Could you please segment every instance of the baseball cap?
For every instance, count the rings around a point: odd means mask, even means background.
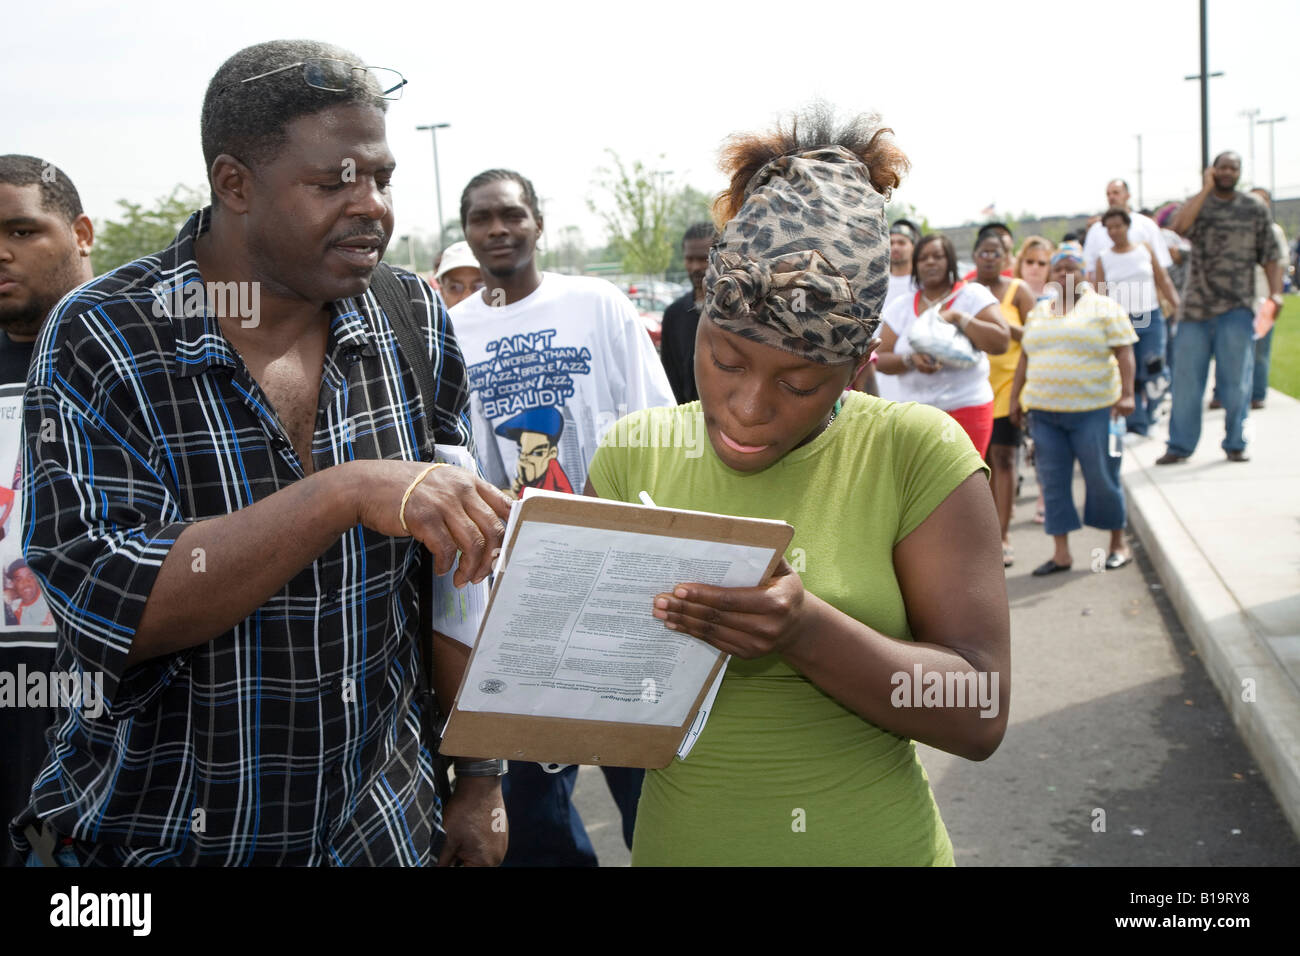
[[[454,269],[465,267],[479,269],[480,266],[467,242],[459,241],[447,247],[443,253],[434,279],[440,280],[448,272]]]
[[[892,224],[889,231],[890,235],[897,234],[901,234],[905,236],[914,243],[918,242],[921,236],[921,231],[913,222],[905,218],[900,218]]]

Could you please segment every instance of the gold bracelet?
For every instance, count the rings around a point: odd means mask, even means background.
[[[405,510],[410,497],[416,487],[434,470],[439,467],[447,466],[447,463],[438,462],[430,465],[421,472],[410,484],[404,493],[399,511],[399,517],[403,528],[409,536],[411,533],[405,518]]]

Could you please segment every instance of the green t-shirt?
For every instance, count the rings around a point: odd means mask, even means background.
[[[647,774],[638,811],[633,850],[633,865],[952,865],[952,848],[912,741],[879,728],[842,706],[773,654],[753,661],[732,659],[706,726],[688,758]],[[829,429],[760,473],[739,473],[719,461],[709,441],[698,403],[642,411],[614,425],[591,463],[588,476],[597,495],[632,502],[645,489],[659,506],[785,520],[796,529],[787,557],[809,591],[855,619],[890,637],[913,640],[892,560],[893,547],[915,529],[962,481],[985,467],[966,434],[946,413],[926,405],[894,403],[852,392]]]

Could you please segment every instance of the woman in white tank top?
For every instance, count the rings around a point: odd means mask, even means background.
[[[1135,410],[1127,419],[1127,430],[1145,436],[1152,422],[1153,412],[1168,386],[1169,376],[1165,364],[1167,331],[1157,292],[1157,287],[1177,311],[1180,303],[1177,291],[1148,244],[1129,242],[1130,214],[1117,206],[1108,210],[1102,220],[1114,246],[1101,254],[1096,265],[1096,290],[1117,302],[1127,311],[1139,338],[1134,348],[1136,364],[1135,391]]]

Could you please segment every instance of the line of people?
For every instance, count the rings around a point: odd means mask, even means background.
[[[1041,486],[1035,518],[1055,540],[1053,557],[1034,570],[1040,577],[1072,567],[1067,535],[1086,524],[1110,532],[1105,567],[1115,570],[1132,560],[1122,536],[1126,521],[1119,467],[1123,445],[1148,436],[1161,403],[1172,400],[1167,451],[1156,463],[1175,464],[1190,456],[1198,441],[1206,373],[1212,356],[1219,371],[1210,408],[1223,407],[1222,394],[1229,394],[1223,447],[1230,462],[1246,461],[1244,420],[1248,409],[1263,409],[1273,328],[1258,317],[1266,310],[1274,321],[1280,308],[1287,239],[1268,213],[1269,198],[1265,190],[1236,191],[1241,159],[1229,151],[1217,157],[1200,194],[1182,205],[1170,204],[1159,213],[1170,229],[1129,208],[1130,193],[1123,179],[1106,185],[1107,210],[1090,222],[1084,237],[1069,233],[1058,246],[1040,236],[1027,237],[1017,254],[1007,226],[992,222],[978,229],[972,253],[976,268],[959,279],[956,250],[943,234],[924,235],[912,221],[900,218],[891,225],[890,278],[881,343],[872,357],[875,373],[857,385],[892,401],[918,401],[947,411],[987,459],[1002,532],[1004,567],[1015,561],[1008,533],[1018,481],[1018,455],[1027,430]],[[968,339],[966,353],[932,341],[933,321],[952,323]],[[1082,524],[1070,490],[1076,461],[1084,474],[1086,497]],[[925,333],[928,352],[911,342],[916,327]]]

